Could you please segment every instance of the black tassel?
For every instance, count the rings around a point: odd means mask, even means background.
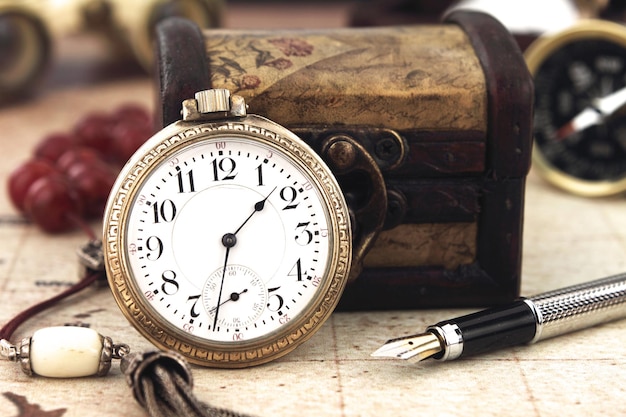
[[[242,414],[225,409],[216,408],[198,400],[192,392],[193,384],[190,367],[182,356],[173,352],[145,352],[147,353],[131,354],[122,357],[121,369],[138,402],[148,413],[150,417],[249,417]]]

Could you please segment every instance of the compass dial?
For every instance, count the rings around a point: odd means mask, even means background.
[[[607,195],[622,192],[626,186],[626,28],[606,22],[588,22],[556,35],[540,39],[527,50],[526,58],[535,82],[535,143],[533,161],[541,174],[554,184],[574,193],[591,196]]]

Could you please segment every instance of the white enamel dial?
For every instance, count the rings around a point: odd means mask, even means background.
[[[308,178],[281,153],[244,138],[228,137],[191,146],[175,154],[156,168],[145,182],[128,217],[127,230],[129,245],[136,247],[136,252],[128,260],[140,290],[150,301],[150,306],[175,326],[201,338],[222,342],[250,340],[276,330],[307,306],[328,266],[329,240],[328,214],[320,197]],[[241,295],[238,300],[218,307],[235,291],[242,291],[251,285],[251,276],[257,276],[257,288]],[[233,236],[233,245],[229,248],[223,241],[225,236]],[[264,202],[262,210],[255,210],[255,204]],[[246,265],[236,269],[232,265]]]
[[[345,250],[350,238],[347,211],[338,187],[327,171],[318,171],[319,159],[296,154],[290,142],[288,147],[275,141],[273,133],[264,135],[241,134],[230,124],[231,129],[187,130],[184,143],[174,143],[157,159],[151,158],[151,151],[159,147],[156,139],[142,148],[135,164],[129,163],[116,184],[105,217],[105,235],[114,229],[116,248],[107,252],[109,279],[121,309],[137,328],[160,347],[179,350],[195,362],[211,366],[243,366],[264,362],[289,351],[309,336],[309,331],[321,324],[334,308],[347,276]],[[124,200],[119,213],[115,213],[115,202]],[[147,160],[148,165],[135,175]]]

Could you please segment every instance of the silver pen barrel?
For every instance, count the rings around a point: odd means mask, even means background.
[[[581,284],[552,291],[528,298],[525,301],[534,312],[537,319],[537,326],[535,335],[531,342],[535,342],[556,336],[626,317],[626,273],[624,273]]]

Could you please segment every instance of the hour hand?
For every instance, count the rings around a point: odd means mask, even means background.
[[[234,235],[236,235],[253,216],[254,214],[263,210],[266,202],[271,195],[276,189],[278,187],[274,187],[267,196],[266,196],[261,200],[256,203],[255,203],[253,212],[251,213],[241,225],[235,232]]]

